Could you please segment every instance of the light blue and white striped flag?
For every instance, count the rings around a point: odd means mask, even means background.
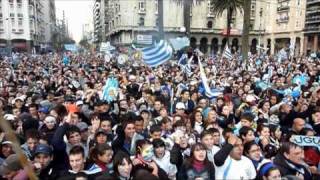
[[[225,49],[223,54],[223,58],[224,57],[230,60],[234,57],[233,56],[230,49],[229,48],[227,44],[225,47]]]
[[[173,49],[172,48],[168,43],[163,40],[162,39],[159,43],[155,43],[153,46],[140,49],[137,50],[140,50],[142,54],[142,58],[145,64],[146,64],[151,67],[155,67],[160,65],[168,61],[171,57],[173,53]]]
[[[191,63],[193,59],[193,55],[188,61],[188,57],[187,54],[183,54],[180,58],[178,62],[178,64],[183,72],[189,77],[193,74],[191,70]]]
[[[211,99],[212,98],[219,97],[217,96],[224,94],[220,91],[215,91],[213,92],[210,88],[208,84],[208,80],[207,78],[201,62],[199,58],[198,60],[200,71],[200,76],[202,83],[204,87],[205,93],[206,96]]]

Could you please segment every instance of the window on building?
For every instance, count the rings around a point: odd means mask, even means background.
[[[23,25],[23,20],[18,20],[18,25],[21,26]]]
[[[140,1],[139,4],[139,9],[140,11],[144,11],[145,9],[145,2],[144,1]]]
[[[158,0],[155,0],[155,14],[158,14]]]
[[[9,0],[9,3],[12,4],[13,4],[13,0]]]
[[[212,29],[213,25],[213,22],[212,21],[208,21],[207,24],[207,28]]]
[[[0,20],[0,25],[3,25],[3,20]]]
[[[139,26],[144,26],[145,22],[145,19],[142,17],[140,17],[139,22]]]

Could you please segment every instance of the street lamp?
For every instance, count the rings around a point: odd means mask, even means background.
[[[7,48],[10,54],[11,54],[11,45],[12,47],[11,40],[11,33],[10,22],[10,18],[6,18],[7,24],[7,34],[8,32],[7,37]]]

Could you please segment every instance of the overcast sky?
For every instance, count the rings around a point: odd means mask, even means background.
[[[82,25],[88,23],[92,23],[93,19],[93,15],[92,17],[93,11],[93,0],[55,0],[57,18],[62,19],[63,9],[65,12],[65,16],[68,21],[69,29],[69,31],[75,41],[78,42],[81,40],[82,34]]]

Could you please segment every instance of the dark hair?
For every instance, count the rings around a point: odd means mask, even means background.
[[[29,110],[31,108],[36,108],[38,111],[38,105],[33,103],[28,106]]]
[[[159,139],[154,139],[156,140],[153,140],[152,144],[154,148],[155,149],[161,147],[165,147],[165,142],[163,140]]]
[[[113,159],[113,163],[114,173],[117,175],[119,175],[118,166],[122,164],[123,160],[125,160],[130,164],[132,164],[132,162],[128,154],[122,151],[118,151],[115,155]]]
[[[168,117],[164,117],[161,121],[160,123],[162,124],[160,125],[165,124],[169,122],[171,122],[171,121]]]
[[[275,133],[276,130],[281,128],[281,126],[279,125],[271,124],[269,125],[270,131],[270,136],[272,137]]]
[[[105,151],[110,150],[112,151],[111,145],[110,147],[108,144],[96,144],[90,151],[90,160],[93,161],[93,162],[98,160],[98,155],[100,155],[101,156],[105,154]]]
[[[69,153],[69,155],[72,155],[81,154],[84,158],[85,156],[84,148],[82,146],[78,145],[77,145],[73,147],[72,147]]]
[[[246,136],[249,132],[250,131],[254,132],[254,130],[252,128],[244,126],[245,127],[241,127],[239,131],[239,135],[242,140],[243,140],[243,137],[241,136]]]
[[[139,121],[144,121],[144,120],[141,115],[137,116],[136,116],[134,120],[135,122],[137,121],[141,122]]]
[[[40,134],[38,130],[34,129],[30,129],[28,130],[27,130],[25,134],[26,140],[28,140],[30,138],[39,140],[40,138]]]
[[[187,92],[190,93],[189,90],[185,89],[181,91],[181,95],[182,95]]]
[[[225,137],[227,133],[233,133],[233,130],[230,128],[225,128],[222,133],[223,137]]]
[[[77,133],[81,134],[80,130],[77,126],[73,125],[69,126],[69,127],[66,132],[66,136],[68,140],[70,136],[74,133],[79,132]]]
[[[176,121],[173,125],[173,128],[181,127],[181,126],[185,127],[186,126],[184,122],[185,121],[183,121],[181,116],[178,117],[181,117],[181,120]]]
[[[241,119],[245,119],[251,122],[253,122],[254,118],[253,114],[251,113],[243,113],[240,118]]]
[[[142,140],[137,140],[136,143],[136,155],[139,154],[141,154],[141,149],[143,146],[148,144],[152,145],[150,141],[146,139],[140,139]]]
[[[249,141],[251,142],[246,142],[243,147],[244,147],[244,154],[247,156],[248,155],[250,150],[252,146],[256,145],[259,146],[255,141]]]
[[[193,155],[194,151],[198,148],[202,149],[206,151],[206,149],[204,145],[200,143],[197,143],[192,146],[191,147],[191,151],[190,158],[186,160],[185,165],[186,165],[186,169],[192,168],[193,164],[195,160],[194,156]],[[208,170],[209,171],[214,168],[212,164],[208,159],[207,154],[206,157],[204,161],[204,164],[205,166]]]
[[[302,129],[300,133],[301,135],[305,135],[309,132],[312,131],[310,132],[314,132],[314,130],[310,128],[305,127],[305,128]]]
[[[161,132],[162,131],[161,126],[157,125],[152,125],[150,128],[150,134],[153,134],[155,132]]]
[[[269,125],[262,123],[260,124],[258,124],[257,128],[257,132],[260,133],[264,128],[268,128],[270,131],[270,129]]]
[[[290,149],[295,148],[301,148],[300,146],[294,143],[290,142],[283,142],[281,145],[279,152],[283,155],[285,154],[283,153],[288,153],[286,154],[290,153]]]
[[[208,131],[212,134],[217,133],[221,134],[220,133],[219,129],[215,128],[211,127],[213,128],[209,128]]]
[[[158,180],[160,179],[156,176],[152,174],[152,173],[145,169],[140,169],[138,170],[134,173],[133,180]]]
[[[210,135],[212,136],[212,132],[211,132],[208,130],[204,130],[200,135],[200,139],[202,140],[205,136]]]
[[[202,122],[203,120],[203,116],[201,112],[201,111],[196,110],[196,111],[193,112],[190,119],[191,119],[191,125],[193,129],[195,125],[195,120],[196,122],[195,117],[198,112],[199,114],[200,112],[200,114],[202,118]]]

